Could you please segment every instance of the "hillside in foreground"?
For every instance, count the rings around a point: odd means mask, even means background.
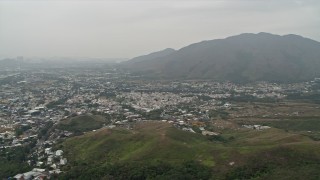
[[[69,160],[68,166],[62,170],[67,171],[60,177],[63,179],[75,179],[78,177],[88,179],[199,179],[303,179],[306,177],[309,179],[319,179],[320,173],[318,170],[320,167],[320,146],[319,142],[311,140],[308,137],[278,129],[273,128],[261,131],[239,129],[238,131],[225,131],[222,136],[214,137],[207,137],[200,134],[191,133],[174,128],[171,124],[159,122],[144,122],[138,124],[131,130],[121,128],[107,129],[103,129],[68,139],[60,145],[64,150]]]
[[[176,51],[170,51],[170,53],[164,53],[168,51],[162,51],[143,56],[138,57],[123,63],[123,67],[134,73],[139,73],[143,74],[147,77],[177,79],[209,79],[221,81],[246,82],[260,81],[281,82],[296,82],[310,80],[320,76],[320,43],[316,41],[296,35],[286,35],[282,36],[266,33],[250,34],[252,33],[245,33],[239,35],[221,39],[210,40],[192,44]]]

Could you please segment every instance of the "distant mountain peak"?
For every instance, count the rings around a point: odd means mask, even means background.
[[[163,50],[161,51],[175,51],[175,49],[171,48],[167,48]]]
[[[263,35],[274,36],[278,36],[280,35],[276,35],[271,33],[264,32],[260,32],[255,35]]]

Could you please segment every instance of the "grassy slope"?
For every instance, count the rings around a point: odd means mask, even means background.
[[[77,131],[82,132],[89,131],[101,128],[107,121],[102,116],[94,115],[80,115],[82,116],[78,116],[70,118],[63,120],[58,124],[57,128],[60,129],[69,131],[73,131],[73,132]]]
[[[204,157],[209,154],[208,150],[210,146],[207,142],[205,136],[193,134],[191,137],[189,133],[183,131],[179,131],[167,124],[154,122],[156,123],[150,123],[138,125],[133,131],[124,129],[107,129],[99,131],[96,133],[89,133],[84,136],[77,137],[67,140],[64,145],[69,149],[66,150],[78,152],[73,156],[77,160],[86,160],[90,159],[94,161],[102,158],[106,158],[108,162],[129,160],[133,161],[148,160],[152,161],[159,159],[165,159],[174,162],[179,161],[182,159],[192,159],[203,156]]]
[[[71,162],[70,166],[76,166],[83,163],[88,164],[92,166],[111,163],[142,162],[146,163],[155,162],[159,160],[174,164],[179,164],[186,160],[193,160],[212,168],[213,173],[216,178],[225,178],[234,179],[235,177],[250,178],[279,178],[285,176],[303,178],[306,172],[313,174],[313,178],[320,176],[316,169],[320,167],[320,155],[320,146],[319,142],[313,141],[307,137],[277,129],[272,129],[261,131],[244,130],[225,132],[224,137],[235,137],[235,139],[226,143],[212,142],[202,135],[190,133],[178,130],[165,123],[153,122],[151,123],[142,123],[138,125],[133,130],[117,129],[105,129],[69,139],[63,145]],[[234,166],[227,165],[231,161],[235,162]],[[298,170],[304,168],[309,170]]]
[[[320,141],[320,118],[316,116],[314,117],[284,117],[279,120],[270,120],[258,119],[253,121],[247,120],[243,121],[242,120],[240,124],[262,124],[277,128],[282,129],[286,131],[292,131],[299,134],[302,134],[311,138],[315,140]]]

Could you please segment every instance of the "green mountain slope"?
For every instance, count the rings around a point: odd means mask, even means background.
[[[295,172],[293,176],[303,178],[307,172],[313,173],[310,179],[320,177],[320,173],[316,170],[320,167],[320,143],[312,140],[307,137],[291,133],[276,129],[271,129],[263,131],[244,130],[225,132],[221,138],[226,140],[222,142],[217,139],[204,136],[179,130],[166,123],[154,122],[148,123],[140,123],[132,130],[118,128],[112,129],[104,129],[68,139],[61,145],[65,152],[69,160],[68,167],[65,168],[66,173],[61,176],[62,179],[74,179],[77,177],[81,177],[89,179],[101,178],[110,179],[169,179],[182,177],[182,179],[245,179],[256,178],[260,179],[278,177],[294,177],[289,175],[290,172]],[[301,168],[309,169],[307,171],[297,171],[295,170]],[[229,164],[234,161],[234,165]]]
[[[123,64],[127,65],[130,65],[135,63],[142,62],[148,60],[156,59],[157,58],[161,58],[169,55],[175,52],[175,50],[171,48],[166,48],[168,49],[165,49],[161,51],[155,52],[145,55],[144,55],[130,59],[130,61],[128,61],[125,63]]]
[[[320,76],[320,43],[316,41],[295,35],[286,35],[282,36],[265,33],[252,34],[246,33],[224,39],[219,39],[201,42],[192,44],[163,57],[146,59],[138,62],[130,61],[127,62],[128,66],[132,72],[139,72],[147,73],[149,77],[187,79],[201,79],[226,80],[238,82],[258,81],[285,82],[292,82],[309,80]]]

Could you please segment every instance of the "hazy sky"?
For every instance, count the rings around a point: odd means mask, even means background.
[[[178,49],[189,44],[205,40],[221,38],[246,32],[268,32],[276,34],[297,34],[320,41],[320,0],[119,0],[115,1],[107,0],[92,0],[88,1],[80,0],[67,0],[63,1],[51,0],[37,0],[33,1],[21,0],[0,0],[0,57],[11,56],[62,56],[85,57],[111,57],[128,58],[148,53],[169,47]]]

